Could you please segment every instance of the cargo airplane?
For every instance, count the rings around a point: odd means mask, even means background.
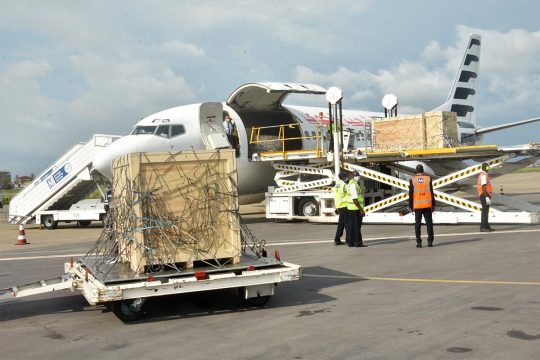
[[[175,152],[184,150],[231,148],[222,124],[224,112],[228,113],[236,125],[239,147],[238,164],[240,203],[260,201],[268,186],[273,184],[273,178],[275,171],[268,162],[251,161],[257,149],[249,140],[251,129],[259,127],[275,127],[266,133],[267,137],[277,139],[279,125],[295,124],[295,126],[286,126],[286,137],[298,139],[287,143],[287,150],[313,149],[316,145],[314,137],[317,127],[328,122],[329,116],[328,108],[286,105],[282,102],[291,94],[325,94],[327,90],[317,85],[290,83],[250,83],[241,86],[234,91],[224,103],[214,102],[186,105],[164,110],[146,117],[136,124],[130,134],[121,138],[110,145],[97,155],[93,162],[94,169],[107,178],[111,178],[112,174],[111,166],[113,159],[128,153],[139,152]],[[474,119],[475,109],[473,105],[479,68],[481,36],[473,34],[468,41],[464,56],[448,97],[445,102],[432,111],[451,111],[457,114],[458,134],[460,145],[475,145],[481,142],[483,134],[494,131],[540,120],[540,118],[530,119],[512,123],[484,128],[477,127]],[[364,146],[371,138],[367,131],[374,119],[384,118],[386,113],[342,109],[343,128],[350,132],[349,145],[355,148]],[[432,163],[426,167],[434,174],[442,174],[464,167],[461,163],[445,161],[437,163],[445,168],[434,168]]]

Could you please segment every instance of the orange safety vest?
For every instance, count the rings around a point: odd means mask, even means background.
[[[486,177],[486,185],[485,185],[487,193],[488,193],[491,198],[492,192],[492,187],[490,181],[490,179],[486,171],[481,171],[478,177],[477,182],[477,186],[478,194],[479,196],[483,194],[483,192],[481,182],[481,175],[485,175]]]
[[[431,208],[432,204],[431,187],[430,188],[431,177],[424,175],[417,175],[412,179],[413,185],[413,208],[418,209]]]

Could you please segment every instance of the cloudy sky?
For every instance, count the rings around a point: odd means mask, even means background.
[[[0,169],[19,175],[38,174],[75,143],[88,140],[96,133],[125,135],[141,117],[167,108],[201,101],[222,101],[242,83],[264,81],[307,82],[327,87],[336,86],[343,88],[345,108],[381,111],[381,97],[390,91],[399,97],[401,113],[428,111],[442,103],[448,93],[470,33],[479,33],[483,38],[476,112],[478,125],[488,126],[540,116],[540,6],[536,0],[462,0],[446,1],[412,0],[405,1],[375,0],[340,1],[314,0],[279,1],[271,0],[127,1],[52,1],[0,0],[0,106],[1,112]],[[528,125],[485,137],[485,143],[504,145],[540,141],[540,125]]]

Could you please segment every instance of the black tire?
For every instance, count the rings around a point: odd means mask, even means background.
[[[315,216],[319,215],[319,206],[315,200],[314,198],[304,198],[299,202],[298,209],[298,215],[303,216]]]
[[[238,303],[240,306],[257,307],[261,307],[265,305],[269,300],[271,296],[271,295],[262,296],[254,297],[246,299],[244,297],[245,292],[245,288],[244,287],[240,287],[237,292],[238,298]]]
[[[246,299],[245,298],[247,306],[254,307],[261,307],[265,305],[269,300],[271,296],[269,295],[264,296],[254,297]]]
[[[82,227],[86,227],[90,225],[91,223],[91,221],[89,220],[80,220],[82,221],[78,221],[78,225]]]
[[[51,215],[47,215],[42,218],[42,222],[46,229],[54,229],[57,227],[58,223],[58,221],[55,221],[53,216]]]
[[[133,303],[137,300],[135,299],[131,300],[127,300],[117,301],[113,303],[112,308],[113,313],[121,320],[125,322],[130,322],[139,319],[143,312],[141,307],[137,308],[133,307]]]

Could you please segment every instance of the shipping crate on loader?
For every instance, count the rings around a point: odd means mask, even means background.
[[[458,146],[457,122],[455,113],[451,112],[442,112],[427,112],[422,114],[412,115],[407,115],[377,120],[373,122],[373,137],[374,150],[379,151],[411,150],[426,149],[437,149]]]
[[[218,265],[239,263],[241,252],[240,228],[238,210],[236,159],[234,150],[222,149],[223,150],[185,151],[174,153],[133,153],[120,157],[113,162],[113,197],[115,205],[111,212],[113,225],[118,238],[118,252],[122,262],[128,263],[132,271],[139,273],[160,271],[167,267],[176,269],[191,268],[196,264],[211,262]]]

